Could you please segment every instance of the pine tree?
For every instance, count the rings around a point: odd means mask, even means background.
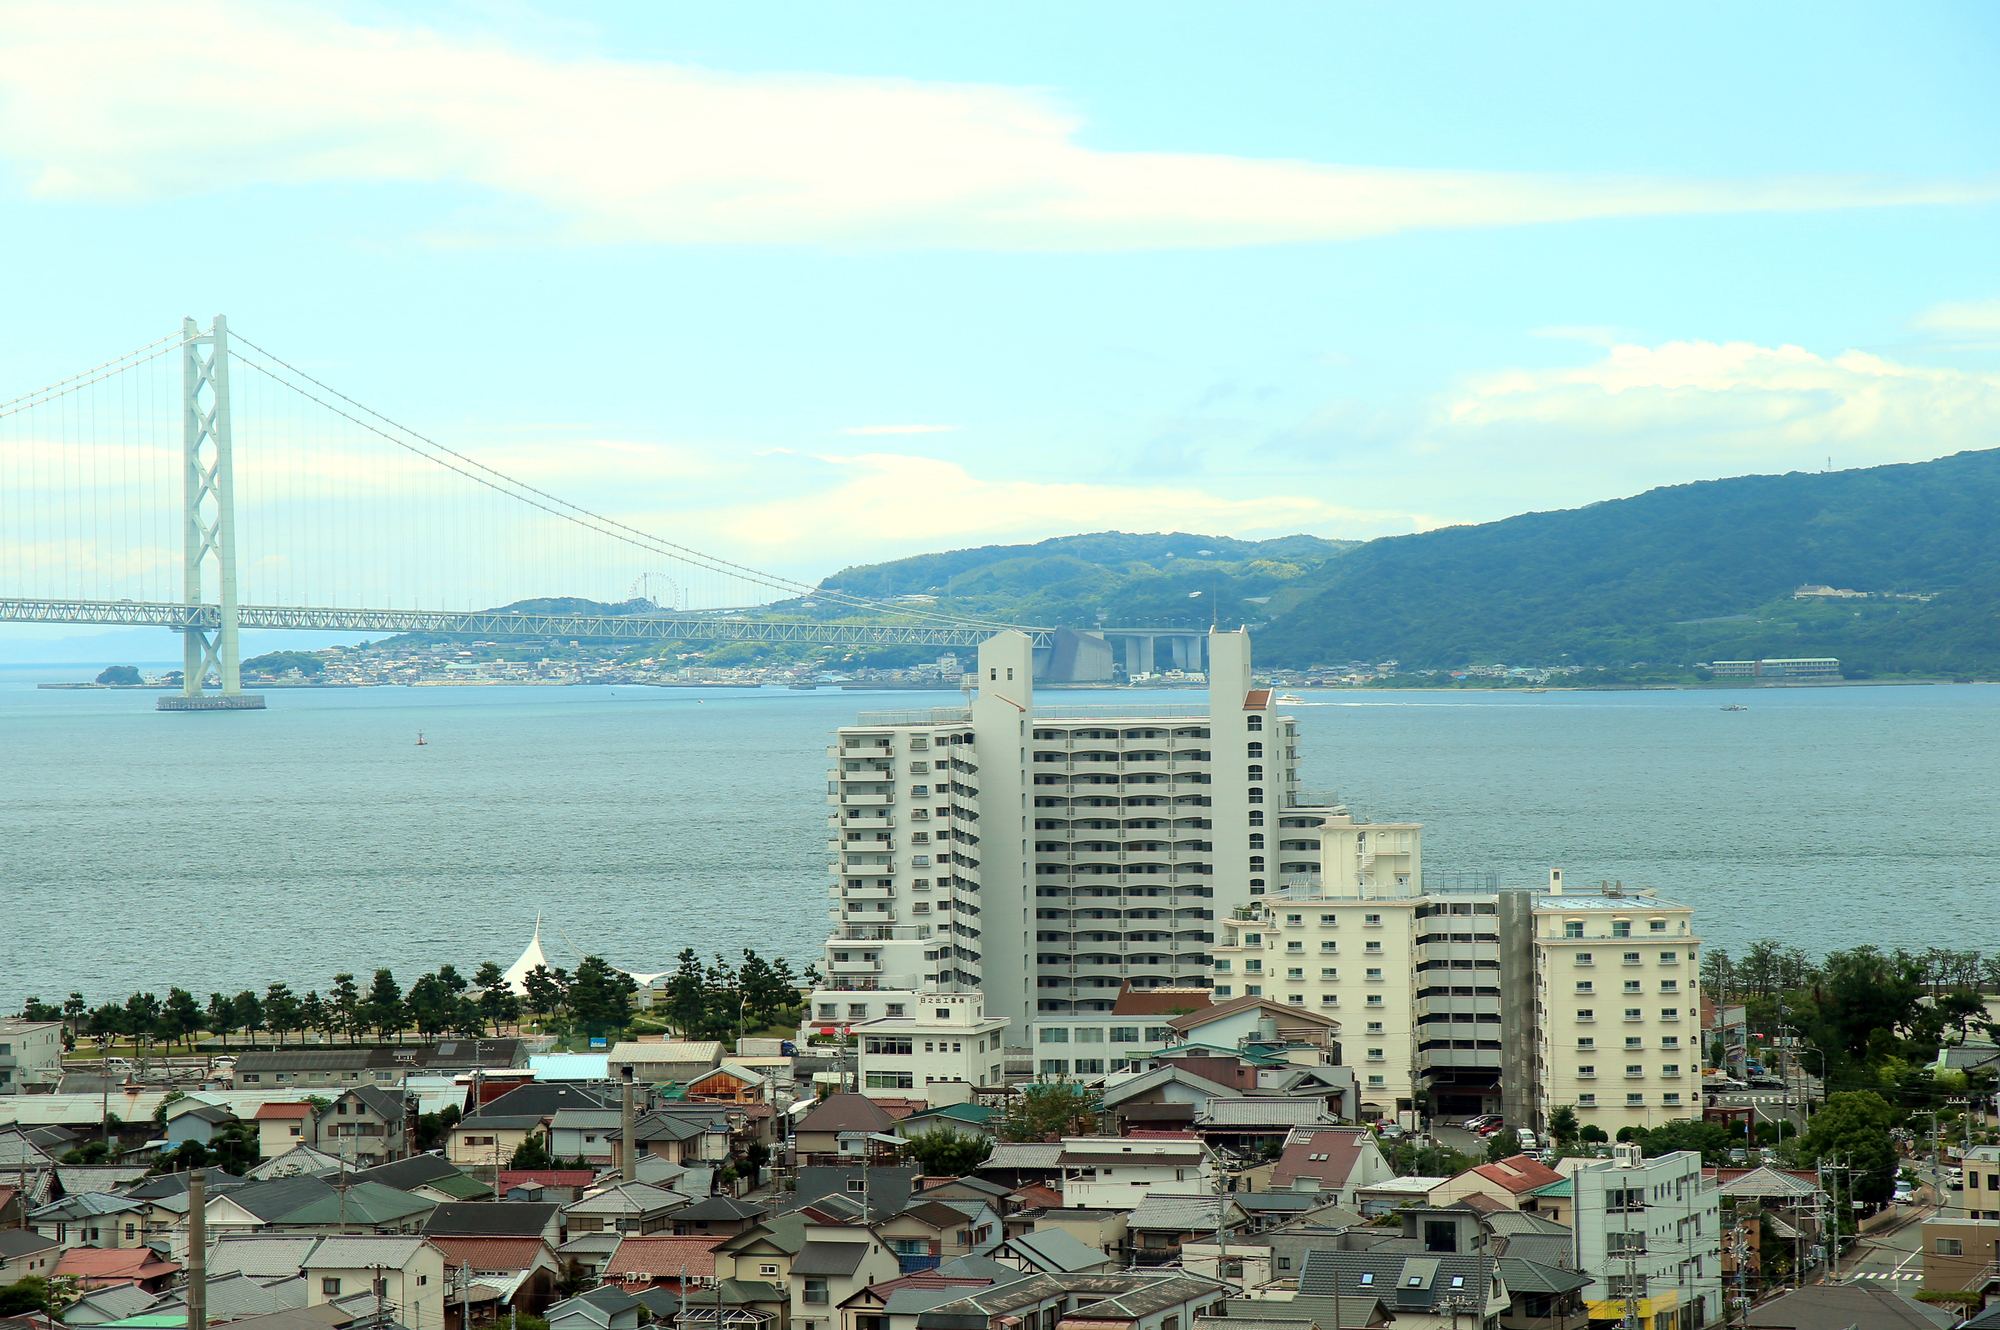
[[[408,1024],[408,1016],[401,989],[388,967],[376,970],[365,1008],[367,1022],[385,1039],[392,1032],[399,1034]]]
[[[230,999],[219,993],[211,993],[206,1008],[206,1017],[209,1029],[220,1037],[224,1048],[228,1049],[228,1036],[234,1028],[233,1007]]]
[[[362,1001],[352,973],[342,973],[335,976],[330,991],[330,1002],[341,1028],[348,1036],[351,1043],[355,1042],[360,1032],[366,1028]]]
[[[685,947],[677,958],[677,967],[667,987],[667,1004],[669,1020],[686,1036],[692,1038],[699,1030],[707,1011],[707,979],[699,958],[691,947]]]
[[[331,1017],[329,1007],[316,991],[310,991],[300,1003],[300,1018],[301,1026],[304,1031],[318,1031],[324,1034],[328,1033],[328,1028]]]
[[[265,1026],[266,1019],[263,1004],[254,991],[245,989],[232,1000],[232,1024],[245,1030],[254,1045],[256,1032]]]
[[[278,1036],[280,1048],[284,1045],[286,1032],[302,1028],[301,1004],[285,983],[275,983],[268,986],[264,1001],[265,1024]]]

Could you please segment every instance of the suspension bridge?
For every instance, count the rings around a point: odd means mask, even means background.
[[[162,710],[234,710],[263,706],[241,687],[239,633],[246,628],[706,643],[752,641],[831,645],[967,647],[1016,626],[1047,648],[1057,631],[985,621],[913,604],[884,604],[753,569],[650,534],[604,511],[556,495],[551,482],[518,474],[548,468],[546,456],[525,456],[505,470],[400,425],[230,329],[220,314],[205,329],[189,318],[176,333],[0,406],[0,621],[162,627],[183,637],[183,692],[158,700]],[[493,607],[573,600],[595,590],[622,613],[584,613]],[[667,595],[619,597],[628,581]],[[667,474],[654,482],[669,490],[686,478]]]

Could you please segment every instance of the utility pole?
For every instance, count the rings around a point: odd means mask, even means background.
[[[206,1232],[205,1223],[205,1169],[190,1169],[188,1181],[188,1241],[187,1264],[188,1279],[186,1297],[188,1330],[207,1330]]]

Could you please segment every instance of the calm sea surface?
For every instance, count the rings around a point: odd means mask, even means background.
[[[151,693],[35,691],[33,679],[88,675],[41,666],[0,673],[0,1010],[80,989],[94,1001],[176,983],[202,994],[282,981],[323,991],[333,973],[390,966],[406,981],[438,963],[512,962],[542,913],[546,949],[558,965],[587,949],[637,971],[666,970],[681,947],[815,959],[826,928],[823,779],[827,733],[860,710],[956,702],[954,695],[579,687],[269,690],[264,714],[156,714]],[[1611,877],[1694,905],[1705,937],[1731,948],[1768,934],[1816,951],[1858,944],[2000,948],[2000,687],[1963,686],[1711,692],[1345,695],[1300,706],[1306,788],[1337,791],[1362,815],[1423,821],[1428,868],[1497,870],[1502,884],[1535,884],[1555,864],[1583,883]],[[1051,703],[1141,702],[1140,695],[1063,693]],[[1161,693],[1159,703],[1200,703],[1200,693]]]

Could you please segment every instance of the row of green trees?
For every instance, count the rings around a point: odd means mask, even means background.
[[[732,963],[719,952],[706,965],[691,946],[680,952],[666,988],[664,1017],[674,1028],[693,1039],[718,1039],[771,1026],[803,1000],[802,988],[817,984],[819,977],[810,965],[802,976],[796,975],[783,957],[765,959],[748,947],[742,950],[740,963]]]
[[[66,1021],[73,1035],[149,1039],[192,1047],[197,1034],[222,1037],[274,1035],[281,1046],[292,1036],[315,1032],[327,1039],[392,1038],[412,1030],[424,1037],[450,1034],[478,1038],[530,1017],[563,1031],[603,1038],[622,1033],[635,1018],[638,987],[633,978],[598,956],[587,956],[574,969],[539,966],[524,978],[525,997],[510,992],[499,964],[485,961],[469,979],[449,963],[418,978],[405,990],[389,968],[377,969],[365,988],[353,973],[336,974],[324,994],[315,989],[300,995],[283,982],[236,994],[210,993],[205,1003],[189,990],[171,986],[164,998],[148,991],[94,1007],[77,991],[59,1005],[28,997],[21,1013],[30,1020]],[[798,976],[783,958],[766,959],[747,947],[736,964],[719,954],[705,965],[692,948],[685,948],[668,983],[666,1018],[691,1038],[723,1038],[733,1031],[768,1027],[801,1002],[801,986],[819,982],[812,966]]]
[[[1823,962],[1815,962],[1798,946],[1785,946],[1773,939],[1762,939],[1752,943],[1739,959],[1721,947],[1709,947],[1703,953],[1703,979],[1717,1000],[1741,1001],[1757,998],[1772,998],[1787,992],[1810,987],[1828,974],[1838,952]],[[1961,951],[1933,946],[1920,953],[1899,949],[1889,954],[1900,968],[1912,968],[1933,999],[1964,991],[2000,991],[2000,955],[1984,956],[1977,949]]]
[[[196,1034],[219,1035],[226,1047],[231,1036],[275,1035],[281,1047],[289,1036],[315,1032],[329,1039],[345,1035],[351,1043],[371,1034],[384,1039],[412,1030],[425,1037],[446,1034],[480,1037],[521,1019],[521,1001],[506,987],[500,966],[486,961],[469,980],[449,963],[419,978],[405,991],[389,968],[378,969],[365,990],[351,973],[336,974],[324,997],[315,989],[300,996],[286,983],[271,983],[261,994],[247,988],[232,997],[216,991],[204,1003],[188,990],[171,986],[164,1000],[152,992],[132,993],[123,1003],[107,1002],[92,1009],[81,992],[74,992],[59,1006],[30,996],[21,1013],[29,1020],[65,1020],[73,1031],[108,1041],[123,1038],[150,1039],[192,1047]]]

